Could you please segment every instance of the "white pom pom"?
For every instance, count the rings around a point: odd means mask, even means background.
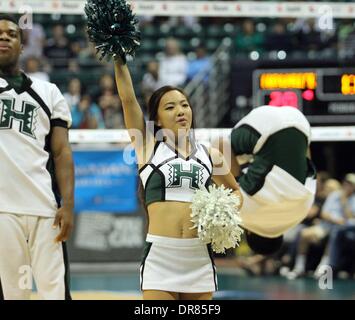
[[[211,243],[213,251],[217,253],[224,253],[226,249],[234,247],[239,244],[243,230],[240,226],[242,224],[242,220],[239,214],[240,198],[234,194],[233,194],[231,189],[226,189],[223,185],[219,187],[213,185],[209,187],[209,191],[205,190],[197,190],[192,200],[192,203],[190,207],[192,210],[191,217],[194,224],[193,228],[197,228],[199,238],[205,243]]]

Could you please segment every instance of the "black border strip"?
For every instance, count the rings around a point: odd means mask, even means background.
[[[150,164],[153,170],[147,179],[146,183],[144,187],[144,198],[146,205],[147,206],[152,203],[158,201],[156,200],[155,200],[151,202],[147,202],[147,198],[146,196],[147,190],[146,186],[147,186],[149,181],[154,173],[156,172],[162,179],[163,183],[163,187],[161,190],[162,199],[158,200],[161,201],[165,201],[166,197],[165,178],[164,174],[153,164]]]
[[[141,167],[138,171],[140,173],[149,165],[150,165],[153,158],[161,142],[162,141],[156,141],[154,147],[153,151],[149,159],[146,164]]]
[[[174,158],[169,158],[165,160],[158,165],[157,166],[153,165],[152,166],[156,167],[158,169],[162,166],[175,159],[179,159],[178,158],[177,154]]]
[[[216,273],[216,269],[213,257],[212,246],[211,248],[211,243],[210,243],[206,245],[207,249],[212,265],[213,272],[213,276],[215,288],[216,292],[218,290],[217,277]]]
[[[30,87],[27,90],[28,94],[39,104],[47,115],[50,121],[51,121],[51,114],[50,110],[46,104],[44,102],[40,96]]]
[[[140,286],[142,292],[143,290],[143,275],[145,266],[145,262],[148,256],[151,249],[153,243],[151,242],[146,241],[146,246],[143,259],[141,265],[141,281]]]
[[[206,169],[210,176],[212,175],[212,173],[209,169],[207,165],[201,160],[197,158],[191,158],[191,159],[196,161],[196,162],[200,164]]]
[[[63,257],[65,269],[64,283],[65,285],[65,300],[72,300],[72,298],[70,292],[70,272],[69,265],[68,254],[66,244],[65,242],[62,242]]]
[[[191,144],[192,148],[192,150],[191,152],[186,158],[178,152],[178,150],[174,148],[169,144],[165,142],[165,144],[170,150],[176,154],[176,158],[180,158],[186,161],[190,160],[196,153],[198,149],[197,148],[195,144]]]
[[[0,88],[0,94],[4,92],[9,91],[12,89],[14,89],[9,85],[3,88]]]
[[[4,296],[1,283],[1,278],[0,281],[0,301],[5,300],[4,297]]]
[[[68,129],[68,124],[65,120],[59,119],[53,119],[50,121],[51,127],[62,127],[66,129]]]

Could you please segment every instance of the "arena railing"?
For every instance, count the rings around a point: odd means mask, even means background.
[[[124,129],[113,129],[107,130],[70,130],[69,134],[70,142],[76,144],[80,143],[81,144],[122,144],[122,145],[130,143],[128,132]],[[326,127],[312,127],[312,142],[338,141],[355,141],[355,126],[342,126],[332,127],[328,126]],[[216,138],[221,137],[228,137],[231,131],[231,128],[216,128],[210,129],[203,128],[199,129],[195,129],[195,136],[198,141],[208,144]]]

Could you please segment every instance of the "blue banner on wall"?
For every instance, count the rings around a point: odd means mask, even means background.
[[[124,161],[123,152],[119,150],[109,151],[98,151],[74,151],[75,173],[75,212],[86,211],[98,211],[116,213],[122,213],[133,212],[137,210],[137,168],[135,164],[128,164]]]

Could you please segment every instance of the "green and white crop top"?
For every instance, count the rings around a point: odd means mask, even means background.
[[[154,147],[154,150],[150,160],[139,171],[140,176],[144,189],[144,198],[147,206],[153,202],[168,201],[172,201],[191,202],[195,190],[200,189],[205,189],[211,184],[212,170],[212,162],[209,154],[204,145],[193,143],[193,149],[189,157],[185,158],[165,142],[157,141]]]

